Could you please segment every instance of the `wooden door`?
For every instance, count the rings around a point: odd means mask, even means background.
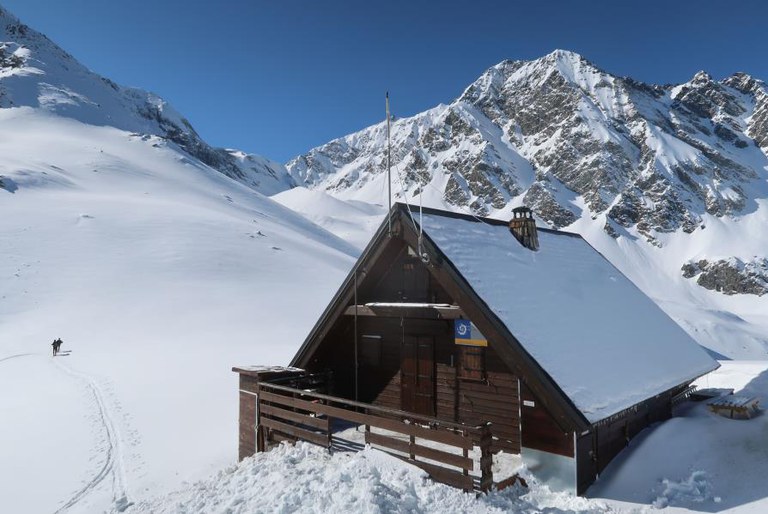
[[[430,336],[418,336],[404,335],[402,345],[401,374],[401,409],[406,411],[429,416],[435,416],[435,374],[434,351],[434,338]]]

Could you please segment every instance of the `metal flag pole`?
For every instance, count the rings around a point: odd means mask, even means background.
[[[391,183],[391,151],[390,128],[390,123],[389,96],[387,91],[386,94],[386,110],[387,132],[387,169],[388,191],[388,233],[391,238],[392,234],[392,218],[391,214],[392,206]]]

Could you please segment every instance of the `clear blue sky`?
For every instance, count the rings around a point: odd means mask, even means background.
[[[0,0],[3,6],[46,35],[94,71],[124,85],[137,86],[160,94],[184,114],[211,145],[234,147],[284,161],[313,147],[382,120],[385,92],[389,89],[395,114],[403,117],[452,100],[488,67],[504,59],[533,59],[558,48],[576,51],[608,72],[654,83],[680,83],[702,68],[718,79],[741,70],[768,81],[768,0],[725,2],[721,0],[573,1],[410,1],[257,0]]]

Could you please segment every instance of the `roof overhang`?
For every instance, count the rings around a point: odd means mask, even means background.
[[[458,305],[442,304],[416,303],[386,303],[378,302],[376,303],[369,303],[362,305],[351,305],[345,310],[344,314],[350,316],[362,316],[393,317],[397,318],[401,317],[429,319],[443,319],[447,320],[460,319],[466,316],[463,311]]]

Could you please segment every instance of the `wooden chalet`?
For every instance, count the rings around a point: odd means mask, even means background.
[[[279,439],[303,439],[331,447],[335,419],[365,426],[365,441],[417,464],[437,479],[468,489],[486,489],[492,485],[491,462],[497,452],[520,454],[530,470],[554,487],[582,494],[629,441],[648,425],[671,417],[674,401],[685,395],[691,381],[717,367],[717,363],[650,300],[579,235],[537,228],[528,208],[517,208],[510,223],[424,208],[423,213],[396,204],[293,359],[290,368],[234,368],[240,375],[240,453],[241,459]],[[471,455],[479,450],[479,470]]]

